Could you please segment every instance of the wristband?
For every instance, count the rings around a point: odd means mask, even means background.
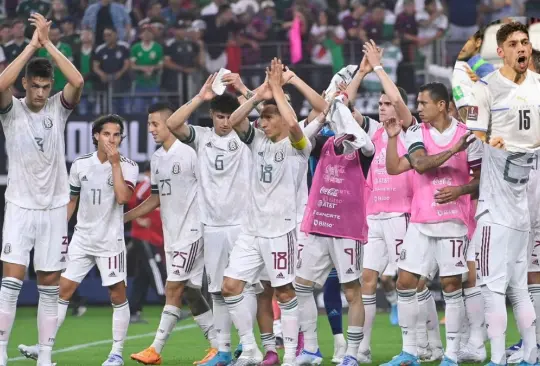
[[[382,66],[378,65],[379,66],[375,66],[374,69],[373,67],[374,71],[380,70],[384,70]]]
[[[341,92],[342,95],[346,96],[347,99],[349,99],[348,93],[344,91],[345,92]]]

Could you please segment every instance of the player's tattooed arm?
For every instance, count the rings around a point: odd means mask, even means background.
[[[195,289],[190,287],[186,287],[184,294],[186,301],[191,312],[193,317],[203,314],[209,311],[210,307],[208,303],[202,294],[201,289]]]
[[[146,215],[154,210],[160,206],[160,202],[159,193],[152,193],[148,198],[139,205],[131,210],[124,214],[124,223],[130,222],[135,219]]]

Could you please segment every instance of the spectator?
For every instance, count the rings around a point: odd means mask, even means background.
[[[416,18],[419,26],[418,45],[422,54],[426,59],[426,63],[432,63],[433,57],[433,42],[442,38],[448,27],[448,20],[443,10],[437,8],[437,0],[425,0],[425,10],[417,14]]]
[[[94,74],[92,71],[92,53],[94,46],[94,40],[93,33],[89,30],[82,30],[80,36],[80,48],[75,57],[75,64],[85,80],[84,89],[78,107],[78,111],[80,115],[84,115],[92,113],[95,99],[92,95],[92,91],[94,90],[93,79]]]
[[[98,2],[91,5],[86,9],[82,22],[82,28],[89,28],[93,30],[96,37],[96,44],[98,45],[104,42],[103,36],[105,29],[113,27],[116,31],[119,40],[124,41],[129,40],[131,29],[131,20],[127,11],[123,5],[116,3],[111,0],[101,0]]]
[[[177,21],[185,15],[189,13],[189,8],[183,7],[182,0],[169,0],[169,5],[162,10],[161,15],[166,21],[167,25],[170,26],[174,25]]]
[[[278,21],[276,18],[275,2],[271,0],[266,0],[261,3],[261,9],[258,15],[253,18],[251,25],[254,37],[261,42],[269,41],[273,41],[277,40],[277,31],[279,27]],[[271,58],[263,57],[263,59],[267,60],[271,60]]]
[[[51,3],[51,8],[49,13],[46,17],[54,23],[61,24],[69,15],[68,9],[64,1],[65,0],[53,0]]]
[[[415,5],[414,0],[404,0],[404,11],[400,13],[397,17],[395,25],[395,29],[400,38],[401,49],[404,56],[405,62],[414,62],[416,58],[416,48],[418,40],[418,27],[415,16]]]
[[[20,19],[24,20],[26,26],[25,30],[25,34],[27,38],[31,38],[33,34],[33,27],[28,27],[28,20],[30,16],[33,12],[37,12],[45,16],[49,13],[50,9],[50,5],[48,2],[41,0],[22,0],[19,4],[16,10],[17,16]]]
[[[179,93],[179,88],[183,85],[179,85],[179,76],[183,74],[185,80],[187,75],[192,75],[204,65],[204,44],[203,44],[192,39],[188,30],[189,22],[180,19],[174,27],[174,32],[175,38],[167,41],[164,51],[164,67],[161,85],[165,91],[170,92]]]
[[[240,30],[238,34],[238,42],[241,48],[242,56],[242,65],[255,65],[261,63],[261,50],[259,44],[261,35],[259,31],[253,27],[253,15],[252,8],[248,8],[246,12],[243,8],[238,8],[238,21]]]
[[[131,88],[128,71],[130,67],[130,61],[129,44],[118,40],[117,33],[114,28],[110,27],[104,30],[103,38],[105,39],[105,43],[96,48],[92,60],[92,69],[99,78],[100,83],[96,81],[94,90],[101,91],[107,91],[110,83],[113,93],[125,93],[129,92]],[[116,111],[121,114],[129,112],[128,104],[129,100],[126,96],[119,98],[115,98],[113,102]]]
[[[11,26],[6,22],[5,22],[0,25],[0,44],[3,48],[12,38],[11,29]]]
[[[365,19],[367,11],[367,8],[365,2],[361,0],[352,0],[351,5],[351,14],[347,16],[342,20],[342,24],[347,33],[348,38],[351,40],[356,41],[360,40],[360,32],[361,26]]]
[[[347,17],[351,15],[351,12],[348,0],[339,0],[337,1],[338,11],[338,19],[340,23]]]
[[[519,15],[513,12],[512,4],[512,0],[482,0],[480,7],[481,12],[485,17],[483,23],[487,24],[507,17]]]
[[[5,44],[4,49],[8,63],[10,63],[17,58],[30,42],[30,40],[25,37],[25,22],[18,20],[13,21],[11,28],[11,32],[13,39]],[[22,79],[24,75],[24,69],[19,75],[16,81],[12,87],[13,92],[15,96],[19,97],[24,95],[24,89],[22,83]]]
[[[60,41],[61,35],[60,29],[57,24],[53,23],[51,27],[49,33],[49,38],[51,42],[55,45],[58,50],[72,62],[73,62],[73,53],[71,47],[67,44]],[[67,79],[66,78],[61,71],[57,66],[53,64],[54,68],[53,93],[63,90],[63,89],[67,83]],[[37,57],[43,57],[48,58],[52,63],[52,58],[46,48],[40,48],[37,53]]]
[[[204,35],[204,41],[207,46],[207,54],[205,57],[206,70],[211,73],[217,71],[221,68],[227,66],[227,60],[226,47],[232,33],[236,32],[239,28],[231,8],[230,5],[221,5],[217,14],[203,17],[206,27]]]
[[[63,22],[60,24],[62,29],[62,35],[61,42],[68,44],[71,48],[73,53],[73,57],[76,58],[80,52],[81,42],[81,37],[76,31],[76,27],[75,22],[73,18],[68,16],[68,17],[64,18]]]
[[[132,46],[130,51],[131,67],[135,74],[135,93],[156,94],[159,92],[160,78],[164,58],[163,49],[161,45],[154,41],[154,35],[149,25],[144,25],[140,35],[141,41],[136,43]],[[144,113],[146,106],[150,103],[152,98],[147,95],[143,98],[137,97],[133,106],[133,112],[138,113]]]
[[[153,19],[161,17],[162,11],[162,6],[160,2],[156,0],[154,0],[150,5],[148,8],[147,13],[146,11],[147,16],[140,21],[138,25],[139,27],[143,25],[144,24],[150,23],[151,19]]]
[[[427,2],[426,0],[415,0],[415,9],[417,15],[425,10],[425,6]],[[394,8],[394,13],[396,14],[400,14],[404,9],[403,10],[404,4],[404,0],[397,0],[397,1]],[[442,5],[440,0],[435,1],[436,5],[436,9],[444,13],[444,9]]]
[[[320,12],[318,18],[311,28],[311,40],[314,47],[312,48],[311,57],[312,62],[317,65],[324,65],[328,66],[328,74],[332,70],[332,75],[340,70],[344,67],[343,50],[342,45],[346,37],[346,33],[343,27],[339,25],[336,13],[329,8],[326,12]],[[323,84],[319,85],[321,80],[320,74],[317,78],[312,78],[314,90],[320,90],[324,89]],[[333,70],[329,68],[333,65]]]
[[[220,7],[227,4],[227,0],[213,0],[210,4],[202,8],[200,15],[204,17],[207,16],[212,16],[218,14]]]
[[[371,9],[371,13],[364,22],[362,26],[359,31],[359,36],[360,40],[364,43],[372,39],[378,44],[384,41],[392,40],[394,37],[393,31],[385,32],[384,22],[385,20],[385,8],[381,2],[374,4]]]

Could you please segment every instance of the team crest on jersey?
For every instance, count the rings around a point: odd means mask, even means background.
[[[173,165],[172,169],[172,173],[176,175],[180,173],[181,171],[180,163],[179,162],[175,162]]]
[[[11,245],[10,243],[6,243],[4,246],[4,251],[3,249],[4,254],[10,254],[11,252]]]
[[[350,160],[350,161],[354,160],[356,156],[355,152],[352,153],[344,155],[345,159]]]
[[[230,142],[229,140],[228,147],[229,151],[236,151],[238,148],[238,142],[237,144],[236,140],[231,140]]]
[[[276,152],[274,159],[275,162],[282,162],[284,159],[284,153],[281,149],[280,151]]]
[[[43,125],[45,129],[51,129],[53,125],[53,122],[51,117],[50,116],[46,116],[43,120]]]

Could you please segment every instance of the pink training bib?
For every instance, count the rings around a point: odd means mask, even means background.
[[[367,224],[365,206],[365,180],[359,159],[358,151],[347,155],[336,155],[334,149],[334,137],[330,137],[323,147],[313,180],[301,228],[302,232],[320,234],[338,238],[346,238],[365,242],[367,238]]]
[[[386,168],[386,150],[388,142],[388,137],[383,127],[374,134],[372,140],[375,146],[375,155],[369,171],[366,183],[366,205],[367,203],[366,211],[367,215],[375,215],[383,212],[390,213],[410,213],[411,208],[412,190],[412,182],[413,172],[411,171],[398,175],[388,175]],[[407,152],[401,138],[398,138],[398,155],[404,156]]]
[[[436,204],[434,196],[438,190],[448,186],[459,186],[467,184],[470,180],[468,160],[466,151],[462,151],[454,155],[441,166],[436,169],[427,172],[423,174],[413,173],[413,197],[411,209],[411,222],[422,223],[436,223],[456,219],[461,220],[465,225],[469,225],[470,205],[470,196],[461,196],[455,201],[445,204]],[[440,146],[435,143],[429,131],[430,126],[426,123],[421,124],[423,136],[424,144],[427,154],[431,155],[435,155],[448,149],[456,143],[467,131],[465,124],[459,123],[454,138],[445,146]]]

